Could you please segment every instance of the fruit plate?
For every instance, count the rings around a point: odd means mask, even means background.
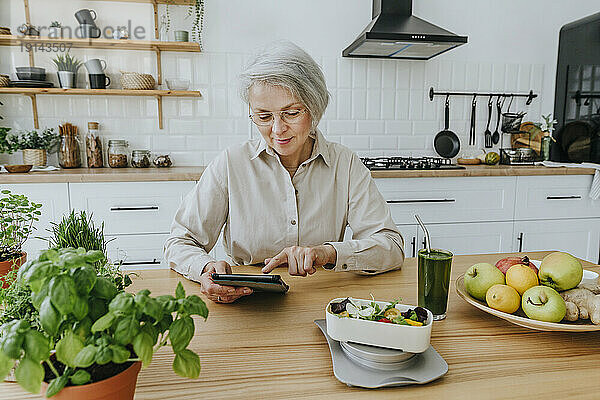
[[[464,273],[455,281],[455,288],[458,295],[468,303],[483,311],[512,323],[526,328],[543,331],[581,332],[592,331],[600,331],[600,325],[594,325],[588,320],[584,320],[580,323],[574,322],[566,322],[556,323],[533,320],[526,317],[520,308],[517,312],[522,315],[510,314],[490,308],[485,303],[470,296],[466,290],[464,282]]]

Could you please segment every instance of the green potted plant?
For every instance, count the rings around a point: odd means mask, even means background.
[[[104,257],[103,251],[67,248],[45,250],[37,259],[26,264],[19,270],[18,279],[31,289],[33,305],[39,310],[41,330],[33,329],[26,320],[15,320],[0,326],[0,379],[4,378],[14,366],[17,381],[23,388],[33,393],[39,393],[43,381],[47,397],[93,400],[98,398],[133,399],[139,369],[149,365],[155,352],[163,346],[171,346],[175,354],[173,365],[174,372],[183,377],[198,378],[200,371],[200,357],[188,348],[195,329],[192,315],[208,318],[208,310],[204,302],[196,295],[187,296],[180,282],[174,296],[166,295],[151,298],[149,290],[142,290],[135,294],[118,291],[116,286],[106,278],[96,276],[93,265]]]
[[[6,153],[11,154],[18,149],[18,144],[15,135],[10,134],[11,128],[5,127],[0,127],[0,153]]]
[[[35,229],[33,223],[39,220],[41,204],[30,202],[26,195],[15,194],[8,190],[2,190],[0,200],[0,278],[3,288],[8,285],[4,277],[9,270],[18,268],[25,262],[27,255],[21,248],[31,233]]]
[[[62,38],[62,25],[60,22],[56,21],[52,21],[49,27],[49,31],[48,36],[50,38]]]
[[[55,150],[60,141],[60,135],[54,131],[54,128],[46,128],[39,132],[36,130],[26,131],[20,132],[19,136],[14,136],[9,139],[13,149],[22,150],[23,154],[23,163],[40,166],[45,166],[47,162],[47,152]]]
[[[76,79],[77,73],[82,64],[82,62],[74,57],[72,57],[68,52],[63,55],[58,55],[52,60],[55,64],[57,68],[58,72],[58,77],[61,88],[76,88]]]
[[[191,40],[199,43],[202,49],[202,35],[205,10],[205,0],[194,0],[188,7],[186,18],[192,18],[191,36]],[[173,3],[173,0],[166,0],[165,19],[161,18],[161,27],[166,34],[171,28],[171,18],[169,6]],[[188,40],[180,40],[184,42]],[[182,31],[174,31],[177,32],[184,32]]]

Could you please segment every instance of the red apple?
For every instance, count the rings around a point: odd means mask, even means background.
[[[527,256],[523,257],[508,257],[500,260],[494,265],[499,269],[505,274],[508,269],[512,266],[518,264],[522,264],[528,266],[538,275],[538,270],[536,266],[531,262]]]

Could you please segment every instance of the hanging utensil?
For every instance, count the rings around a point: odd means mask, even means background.
[[[476,95],[473,96],[471,114],[470,126],[470,130],[469,145],[474,146],[476,141],[475,138],[475,134],[476,104]]]
[[[414,215],[418,223],[422,229],[424,233],[425,242],[425,246],[427,251],[427,253],[431,253],[431,244],[429,232],[418,215],[414,214],[416,215]]]
[[[493,98],[494,97],[490,96],[488,102],[488,115],[486,129],[484,132],[484,147],[487,148],[492,148],[492,133],[489,128],[490,123],[492,114],[493,104]]]
[[[449,130],[449,97],[447,94],[445,103],[444,124],[444,129],[437,134],[434,139],[434,148],[439,155],[446,158],[451,158],[456,156],[460,149],[460,142],[458,136],[453,131]]]
[[[500,139],[500,137],[498,129],[501,117],[501,108],[502,110],[501,96],[498,96],[496,103],[497,115],[497,119],[494,133],[492,135],[492,143],[494,144],[498,144]]]

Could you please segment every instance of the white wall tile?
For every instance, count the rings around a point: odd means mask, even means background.
[[[341,136],[341,144],[346,146],[355,151],[364,150],[370,150],[370,141],[368,136]]]
[[[398,137],[386,135],[387,136],[376,136],[372,135],[368,138],[370,138],[370,146],[372,150],[396,150],[398,145]]]
[[[366,89],[354,89],[352,92],[352,118],[357,119],[366,119]]]
[[[407,120],[409,116],[410,102],[410,96],[408,90],[397,90],[396,92],[395,103],[396,119],[403,120]]]
[[[392,90],[396,88],[396,70],[397,60],[383,60],[382,65],[382,87],[385,89]]]
[[[184,135],[182,134],[191,135],[202,135],[202,126],[200,121],[194,119],[190,120],[178,119],[170,119],[169,122],[169,133],[172,134]],[[196,136],[187,136],[188,141]]]
[[[327,122],[327,133],[334,135],[351,135],[356,133],[356,120],[332,120]]]
[[[385,125],[384,121],[359,120],[357,123],[357,134],[362,135],[379,135],[385,133]]]
[[[367,72],[368,60],[364,59],[353,59],[352,66],[353,64],[352,75],[352,83],[353,83],[352,87],[355,89],[363,89],[367,87]]]
[[[381,104],[381,89],[367,89],[367,119],[381,119],[381,113],[382,109]]]
[[[342,119],[348,119],[352,118],[352,91],[349,89],[338,89],[337,92],[338,96],[337,97],[337,118]]]
[[[410,90],[421,90],[425,88],[425,61],[409,61],[410,67]]]
[[[385,133],[388,134],[401,136],[412,135],[412,123],[409,121],[385,121]]]
[[[397,61],[396,72],[396,89],[410,89],[410,63],[403,60]]]
[[[382,89],[381,94],[381,118],[386,120],[393,119],[395,115],[395,102],[396,94],[395,90],[391,89]]]
[[[352,70],[353,64],[351,59],[345,58],[338,59],[337,82],[337,88],[352,88]]]
[[[218,136],[188,136],[186,142],[187,150],[194,151],[216,151],[220,150]]]
[[[367,80],[367,87],[370,89],[380,89],[382,86],[382,60],[374,59],[368,59]]]

